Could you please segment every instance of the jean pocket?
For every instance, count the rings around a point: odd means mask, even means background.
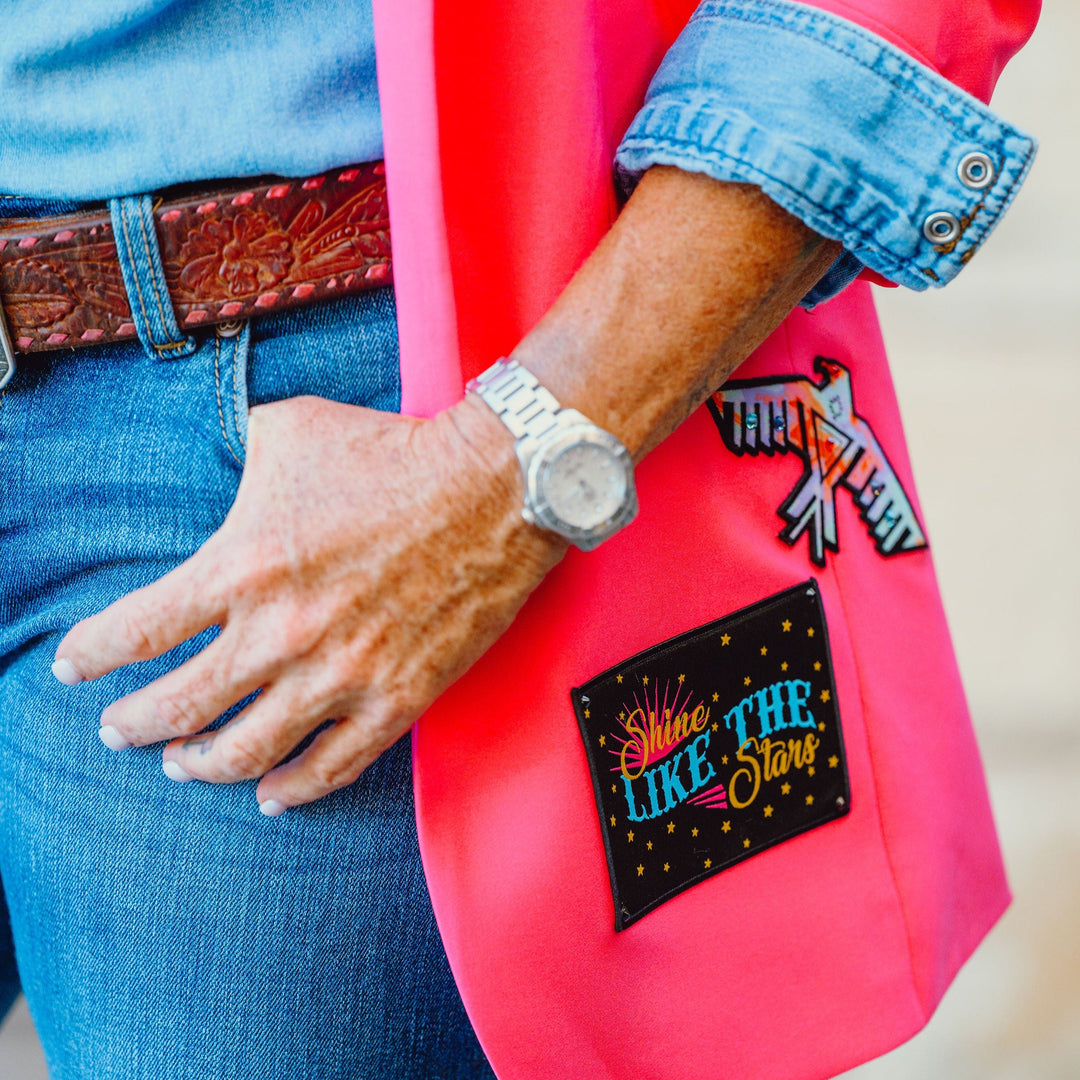
[[[218,332],[208,345],[213,349],[213,364],[216,401],[221,433],[226,448],[238,467],[242,469],[245,461],[249,404],[248,395],[248,362],[251,335],[250,324],[245,323],[238,333],[228,335]]]

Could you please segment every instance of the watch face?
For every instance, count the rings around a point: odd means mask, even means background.
[[[561,452],[549,464],[542,478],[543,495],[554,514],[564,523],[576,529],[592,529],[611,519],[624,503],[627,491],[626,468],[607,447],[593,443],[584,442],[571,445]]]

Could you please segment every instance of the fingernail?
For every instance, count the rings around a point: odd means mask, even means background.
[[[110,749],[114,751],[121,751],[128,748],[130,744],[122,734],[114,727],[110,725],[106,725],[99,728],[99,736],[104,744]]]
[[[263,802],[259,803],[260,812],[264,815],[270,817],[275,817],[281,815],[287,808],[278,801],[273,799],[270,799]]]
[[[64,684],[69,686],[77,684],[84,680],[70,660],[64,658],[54,661],[51,670],[57,680]]]
[[[164,760],[162,765],[163,771],[167,777],[174,781],[182,783],[190,781],[195,778],[175,761],[169,760]]]

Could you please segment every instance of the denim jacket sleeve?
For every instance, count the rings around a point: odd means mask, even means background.
[[[708,0],[702,2],[658,69],[644,103],[617,150],[616,169],[627,193],[647,167],[661,163],[708,174],[716,179],[754,184],[817,232],[843,243],[845,251],[802,304],[809,308],[842,290],[865,266],[894,282],[919,290],[948,283],[970,259],[1010,203],[1032,164],[1035,140],[1002,121],[988,107],[888,41],[846,19],[788,0]]]

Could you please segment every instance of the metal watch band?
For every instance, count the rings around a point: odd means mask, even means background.
[[[478,395],[495,412],[517,440],[525,438],[539,439],[560,424],[559,415],[562,407],[555,397],[539,383],[538,379],[515,360],[500,359],[479,376],[468,383],[467,390]]]
[[[466,389],[480,398],[495,413],[514,437],[514,448],[522,473],[525,488],[522,516],[529,523],[558,534],[585,551],[591,550],[632,520],[637,511],[632,462],[625,446],[612,434],[599,427],[575,409],[562,406],[532,373],[515,361],[502,358],[469,384]],[[584,502],[566,517],[553,495],[557,488],[558,462],[595,461],[607,460],[598,489],[611,486],[614,470],[622,472],[621,504],[612,503],[609,489],[607,503],[588,502],[600,496],[576,473],[561,498],[571,489],[586,493]]]

